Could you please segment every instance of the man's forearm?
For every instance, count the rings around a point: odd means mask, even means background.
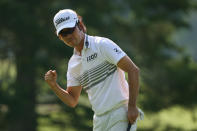
[[[137,67],[135,70],[128,72],[128,77],[129,91],[129,107],[134,107],[136,106],[137,98],[139,90],[139,70]]]
[[[59,98],[60,99],[66,104],[71,107],[75,107],[77,103],[77,102],[72,95],[70,95],[68,91],[67,91],[62,88],[56,83],[55,85],[50,85],[51,88]]]

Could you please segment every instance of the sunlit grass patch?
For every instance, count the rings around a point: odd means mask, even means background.
[[[37,107],[37,112],[39,115],[38,120],[37,118],[38,124],[38,131],[64,131],[62,130],[69,131],[78,131],[80,127],[80,129],[81,131],[90,130],[92,129],[92,117],[87,117],[87,110],[84,109],[85,107],[81,105],[79,105],[76,109],[65,106],[62,108],[60,105],[56,104],[39,104]]]
[[[145,117],[144,121],[139,122],[139,130],[144,130],[161,131],[196,131],[197,129],[197,108],[196,108],[192,110],[186,109],[182,107],[177,106],[173,106],[173,107],[166,109],[162,110],[158,113],[145,113]]]

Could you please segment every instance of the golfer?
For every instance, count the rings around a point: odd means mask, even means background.
[[[56,30],[57,35],[61,41],[62,41],[68,46],[74,48],[73,54],[68,63],[67,80],[67,86],[66,90],[60,87],[56,81],[57,79],[57,74],[55,70],[49,70],[45,75],[45,80],[58,97],[66,104],[71,107],[75,107],[77,105],[78,101],[82,88],[86,91],[94,112],[93,123],[93,131],[132,131],[136,130],[137,126],[136,127],[137,121],[143,114],[140,109],[137,108],[136,104],[139,88],[139,69],[119,46],[109,39],[108,38],[93,36],[86,34],[86,28],[82,20],[82,17],[78,15],[75,11],[69,9],[65,9],[59,11],[54,17],[54,23]],[[125,72],[128,73],[128,84],[125,78]]]

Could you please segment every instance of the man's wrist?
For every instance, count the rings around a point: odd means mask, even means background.
[[[128,105],[130,107],[136,107],[136,102],[129,102]]]
[[[57,83],[55,82],[56,83],[51,83],[49,84],[52,89],[57,87]]]

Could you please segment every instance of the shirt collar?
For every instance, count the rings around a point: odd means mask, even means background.
[[[89,36],[86,34],[85,33],[84,44],[84,45],[82,50],[86,49],[85,50],[90,48]],[[76,50],[75,51],[75,47],[73,52],[76,56],[78,54]]]
[[[88,37],[87,33],[86,35],[85,33],[84,45],[85,49],[91,48],[90,47],[90,43]]]

